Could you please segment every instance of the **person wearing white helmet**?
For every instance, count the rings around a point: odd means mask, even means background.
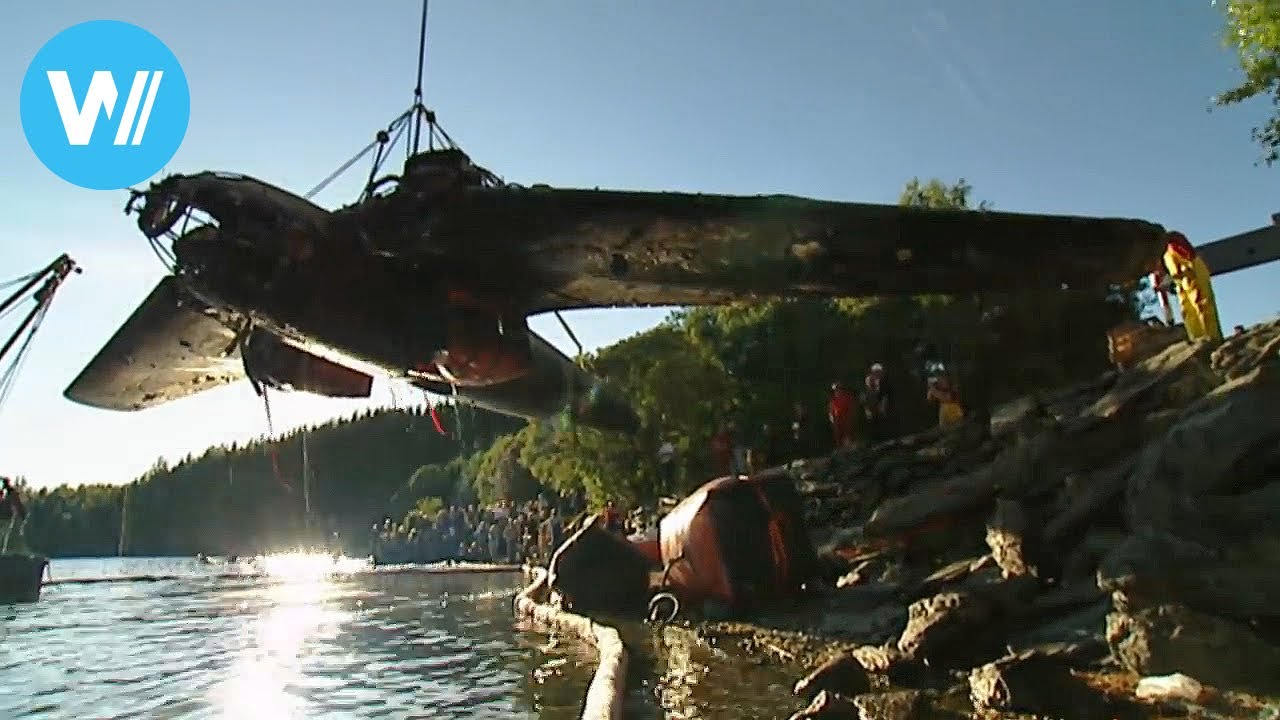
[[[864,391],[863,406],[867,422],[869,439],[873,442],[882,441],[888,437],[889,403],[890,394],[884,367],[881,363],[875,362],[870,367],[864,382]]]

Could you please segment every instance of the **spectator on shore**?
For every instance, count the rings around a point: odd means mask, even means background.
[[[725,423],[712,436],[710,440],[710,452],[712,461],[713,471],[716,476],[722,476],[730,474],[732,470],[732,462],[733,440],[729,425]]]
[[[658,486],[656,490],[659,495],[675,490],[676,458],[676,446],[668,436],[663,439],[657,451]]]
[[[831,426],[834,446],[837,450],[853,443],[854,437],[854,415],[856,400],[842,382],[837,381],[831,385],[831,394],[828,405],[828,419]]]
[[[938,404],[938,425],[944,428],[953,427],[963,421],[964,411],[959,394],[944,374],[934,378],[930,378],[926,398],[929,402]]]
[[[802,402],[795,402],[786,443],[786,461],[809,458],[821,454],[820,430],[815,426]]]
[[[891,418],[890,407],[891,393],[883,365],[877,362],[872,364],[864,380],[863,406],[867,420],[868,440],[874,443],[888,439],[891,435],[890,422]]]
[[[731,465],[730,472],[735,475],[744,475],[749,473],[748,460],[748,449],[741,428],[732,419],[728,424],[731,452]]]

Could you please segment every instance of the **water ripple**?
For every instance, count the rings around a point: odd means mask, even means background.
[[[509,605],[520,578],[510,575],[357,575],[307,579],[218,574],[184,559],[144,561],[54,561],[55,579],[149,576],[150,582],[65,583],[49,586],[37,605],[0,607],[0,668],[22,692],[0,688],[0,717],[9,718],[312,718],[575,718],[594,663],[567,663],[564,648],[539,635],[513,633]],[[538,675],[539,669],[555,661],[572,669],[564,674]]]

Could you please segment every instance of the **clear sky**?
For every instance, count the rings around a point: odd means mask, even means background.
[[[1237,78],[1234,57],[1220,46],[1221,18],[1209,0],[1032,2],[1009,0],[798,0],[794,2],[636,0],[493,2],[435,0],[430,13],[426,95],[447,131],[479,162],[510,181],[553,185],[741,193],[788,193],[830,199],[891,202],[911,176],[969,179],[978,197],[1006,210],[1139,217],[1181,230],[1198,243],[1264,225],[1280,206],[1280,169],[1258,168],[1248,130],[1268,111],[1266,103],[1208,113],[1209,98]],[[30,152],[20,128],[16,100],[25,68],[43,42],[72,23],[109,18],[139,23],[168,43],[186,68],[192,100],[190,132],[167,171],[237,170],[302,193],[342,163],[411,102],[419,9],[417,0],[358,3],[338,0],[175,3],[169,0],[26,3],[0,26],[0,97],[11,99],[0,119],[0,281],[34,270],[67,250],[86,268],[62,288],[9,403],[0,410],[0,474],[24,474],[35,484],[129,481],[156,460],[265,432],[262,404],[243,383],[138,414],[94,410],[63,400],[62,391],[164,272],[123,210],[126,193],[80,190],[51,175]],[[1274,265],[1223,277],[1217,287],[1224,326],[1260,321],[1280,311]],[[658,309],[573,312],[568,319],[592,348],[645,329],[666,314]],[[275,394],[276,430],[393,402],[392,392],[381,382],[369,404]],[[330,208],[353,199],[366,164],[317,199]],[[531,320],[552,342],[573,352],[553,317]]]

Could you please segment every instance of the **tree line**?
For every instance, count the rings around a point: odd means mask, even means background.
[[[280,548],[336,531],[357,552],[374,522],[424,514],[423,508],[507,499],[520,502],[538,495],[581,493],[594,506],[612,498],[625,503],[652,501],[657,482],[656,451],[665,439],[677,446],[676,492],[692,489],[711,476],[710,439],[718,427],[731,418],[749,435],[765,424],[788,425],[794,404],[802,404],[816,423],[825,423],[827,390],[836,379],[857,387],[871,362],[884,364],[896,389],[899,432],[928,428],[937,415],[924,398],[925,359],[942,361],[958,379],[962,393],[981,356],[996,400],[1092,376],[1107,366],[1105,330],[1143,310],[1140,287],[1107,296],[1067,292],[984,299],[1005,308],[1000,352],[979,355],[981,340],[972,299],[937,296],[846,299],[775,300],[676,310],[657,326],[585,356],[584,363],[630,396],[642,420],[639,434],[624,437],[549,421],[527,422],[469,406],[434,405],[447,433],[441,434],[427,407],[367,411],[272,439],[215,447],[171,465],[160,462],[130,484],[64,486],[27,492],[29,546],[54,556],[242,554]],[[923,207],[986,209],[987,203],[973,203],[969,184],[911,180],[902,192],[900,203]],[[302,461],[304,439],[310,468],[310,517],[304,511]]]

